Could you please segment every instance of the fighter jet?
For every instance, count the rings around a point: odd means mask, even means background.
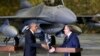
[[[15,40],[15,45],[18,45],[19,43],[18,36],[17,38],[18,32],[18,30],[13,26],[9,24],[9,20],[8,19],[6,20],[5,21],[0,27],[0,32],[6,37],[4,41],[6,43],[7,45],[7,42],[11,39],[9,38],[14,38]]]
[[[99,22],[95,23],[94,23],[90,20],[86,19],[89,17],[79,16],[77,16],[76,18],[76,16],[71,10],[64,6],[64,4],[63,0],[43,0],[43,3],[40,4],[36,6],[32,6],[27,0],[20,0],[20,9],[16,14],[15,16],[5,16],[7,17],[3,16],[5,17],[0,17],[1,18],[7,18],[15,20],[25,21],[30,20],[34,22],[36,22],[40,24],[42,29],[46,31],[45,32],[49,33],[53,32],[53,33],[57,32],[63,28],[62,26],[65,24],[71,24],[77,22],[79,23],[80,22],[82,21],[79,19],[84,17],[84,19],[90,21],[88,22],[91,22],[86,24],[97,26],[99,26],[100,24]],[[92,15],[91,17],[93,17]],[[77,19],[78,17],[78,21]]]
[[[20,10],[13,16],[0,16],[0,21],[1,19],[5,19],[14,20],[16,22],[17,21],[22,23],[25,24],[26,27],[28,24],[28,23],[35,22],[40,24],[40,28],[46,33],[49,34],[53,34],[53,35],[62,30],[65,24],[72,24],[76,22],[77,22],[77,17],[76,16],[71,10],[64,6],[64,4],[63,0],[43,0],[43,3],[40,4],[36,6],[32,6],[27,0],[20,0]],[[76,26],[76,28],[74,25],[73,29],[74,27],[77,31],[77,32],[81,33],[83,31],[81,30],[80,29],[80,28]],[[14,33],[13,31],[9,31],[9,32],[13,32]],[[16,30],[15,34],[17,32]],[[80,18],[79,16],[78,18]],[[8,26],[7,28],[9,28]],[[27,27],[26,28],[27,30]]]
[[[77,23],[80,24],[85,24],[89,27],[91,28],[100,27],[100,19],[99,21],[100,16],[95,15],[93,16],[85,15],[87,16],[78,16],[77,19]]]
[[[17,12],[15,16],[12,16],[8,17],[10,16],[6,17],[8,16],[4,17],[0,17],[3,18],[9,18],[7,17],[12,18],[18,18],[13,20],[21,19],[20,20],[28,19],[25,21],[32,19],[31,21],[35,22],[40,23],[42,29],[49,33],[50,32],[56,32],[62,29],[64,25],[64,24],[68,24],[75,23],[77,21],[76,16],[72,11],[64,6],[63,1],[63,0],[43,0],[43,3],[42,3],[38,5],[33,7],[27,0],[20,0],[21,9]],[[59,3],[57,3],[57,1],[61,2]],[[46,24],[49,23],[49,25]]]
[[[10,25],[8,20],[7,20],[3,23],[5,24],[2,24],[0,28],[0,32],[1,32],[6,36],[13,37],[17,36],[18,32],[16,28],[11,25]]]

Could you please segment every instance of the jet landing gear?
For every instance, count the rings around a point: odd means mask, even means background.
[[[14,37],[15,42],[15,46],[18,47],[19,43],[19,39],[16,35],[16,37]],[[3,42],[7,45],[11,38],[8,38],[6,37]]]

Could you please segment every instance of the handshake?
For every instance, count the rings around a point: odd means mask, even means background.
[[[52,46],[51,47],[49,50],[49,53],[52,53],[56,51],[56,48]]]
[[[42,48],[43,48],[49,51],[49,53],[51,53],[55,52],[56,48],[55,50],[55,47],[47,45],[48,44],[41,44]]]

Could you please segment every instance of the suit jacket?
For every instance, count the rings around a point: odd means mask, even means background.
[[[29,30],[28,29],[25,33],[25,45],[24,52],[24,56],[36,56],[36,47],[41,47],[41,45],[36,43],[36,38],[34,34],[31,34],[33,33]]]
[[[64,40],[64,41],[61,47],[69,47],[76,48],[80,48],[80,44],[79,40],[77,36],[77,34],[73,33],[72,32],[68,39],[67,38],[66,36]],[[68,55],[73,56],[81,56],[81,52],[77,52],[79,53],[65,53],[65,55],[63,56],[70,56]]]

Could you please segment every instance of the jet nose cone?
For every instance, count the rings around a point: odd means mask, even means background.
[[[63,6],[59,6],[58,10],[56,11],[55,16],[56,20],[58,20],[58,22],[61,22],[66,24],[71,23],[73,23],[77,21],[76,16],[71,10]]]
[[[71,10],[67,8],[62,5],[55,6],[51,7],[47,6],[44,5],[43,10],[42,10],[40,15],[38,16],[41,16],[48,17],[43,19],[50,22],[61,23],[65,24],[72,23],[76,22],[76,16]]]
[[[77,21],[76,17],[74,17],[71,15],[62,14],[58,14],[56,17],[56,21],[59,22],[66,24],[75,23]],[[59,15],[60,15],[60,16],[59,17]]]

